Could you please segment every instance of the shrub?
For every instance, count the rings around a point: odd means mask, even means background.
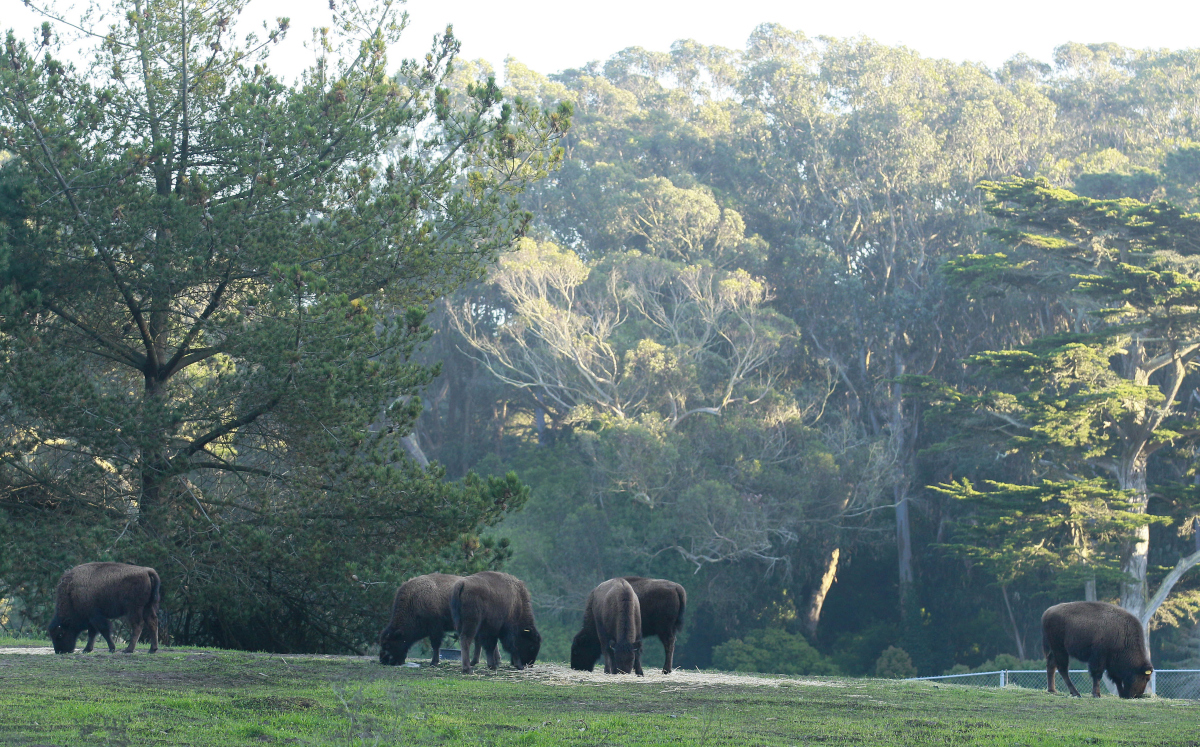
[[[898,679],[916,676],[917,672],[910,656],[904,649],[894,646],[890,646],[884,650],[876,661],[875,671],[876,677]]]
[[[744,638],[726,641],[713,649],[713,666],[727,671],[827,675],[839,674],[839,670],[828,658],[823,656],[800,635],[791,633],[779,628],[769,628],[748,633]]]

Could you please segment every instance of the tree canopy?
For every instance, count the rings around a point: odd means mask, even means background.
[[[109,558],[155,565],[164,576],[181,638],[279,650],[355,649],[374,636],[374,614],[397,580],[445,550],[448,563],[471,565],[454,544],[521,504],[526,490],[513,476],[445,483],[439,469],[422,469],[399,449],[420,403],[416,395],[437,371],[412,359],[426,338],[424,305],[475,275],[526,223],[515,193],[556,166],[570,111],[506,101],[492,79],[455,94],[446,86],[458,45],[448,28],[425,57],[390,70],[385,52],[403,27],[394,4],[334,9],[332,26],[316,31],[314,64],[291,86],[268,68],[272,43],[289,29],[285,18],[262,37],[233,38],[231,24],[245,0],[185,3],[127,0],[83,37],[93,56],[68,62],[61,31],[47,21],[40,38],[21,42],[10,30],[0,68],[0,140],[13,157],[0,168],[0,243],[7,259],[0,280],[0,376],[3,398],[0,497],[6,548],[40,548],[3,574],[27,598],[44,598],[58,573],[73,562]]]

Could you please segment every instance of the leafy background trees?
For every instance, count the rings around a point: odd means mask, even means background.
[[[1017,57],[998,71],[937,60],[863,40],[816,40],[767,24],[739,51],[681,42],[666,53],[629,48],[606,61],[544,77],[511,60],[505,75],[515,93],[544,102],[571,101],[576,112],[562,168],[522,197],[537,217],[532,236],[477,286],[447,304],[445,325],[459,336],[455,364],[502,387],[490,404],[475,410],[474,433],[486,434],[476,465],[522,464],[533,495],[527,510],[504,521],[515,542],[511,567],[530,579],[544,614],[569,629],[591,584],[621,571],[671,575],[687,584],[696,618],[680,654],[704,666],[736,640],[748,662],[801,634],[840,671],[873,673],[883,650],[895,645],[924,673],[975,664],[998,655],[1037,658],[1039,615],[1048,603],[1092,594],[1117,602],[1136,536],[1163,550],[1141,576],[1152,589],[1191,551],[1190,434],[1172,430],[1173,446],[1148,458],[1145,496],[1079,462],[1061,484],[1045,485],[1051,438],[1013,444],[972,398],[1037,397],[1032,371],[990,359],[1069,331],[1118,337],[1129,330],[1100,312],[1109,302],[1079,293],[1064,264],[1052,283],[1014,251],[1037,253],[1020,221],[1069,220],[1045,205],[1006,215],[983,182],[1044,177],[1090,198],[1172,199],[1186,213],[1191,145],[1188,53],[1143,53],[1103,45],[1062,47],[1052,65]],[[778,331],[772,357],[727,405],[714,395],[738,347],[728,340],[706,350],[703,368],[674,327],[682,297],[648,308],[643,266],[744,274],[765,288],[762,321]],[[1181,573],[1170,604],[1153,619],[1187,627],[1194,578]],[[735,551],[687,566],[699,519],[707,533]],[[418,435],[464,413],[449,390],[418,422]],[[1058,414],[1080,453],[1100,448],[1102,436]],[[719,486],[738,518],[719,526],[712,511]],[[783,443],[779,413],[791,412],[786,451],[763,451]],[[1112,365],[1104,351],[1091,357],[1093,379]],[[740,538],[767,527],[755,552]],[[1165,628],[1155,646],[1168,646],[1176,634]],[[1059,373],[1047,371],[1053,386],[1070,388]],[[1174,475],[1159,472],[1170,450]],[[1187,364],[1178,391],[1191,390]],[[1171,416],[1188,417],[1176,399]],[[989,485],[1014,486],[1001,497]]]
[[[549,76],[509,59],[500,89],[486,63],[459,60],[448,34],[424,61],[388,67],[389,14],[342,17],[350,47],[324,34],[316,64],[298,87],[281,86],[253,52],[224,35],[234,5],[137,4],[101,46],[99,66],[80,73],[11,37],[3,67],[7,164],[0,172],[4,438],[0,543],[34,550],[0,568],[6,596],[36,601],[66,564],[102,556],[165,567],[185,639],[280,650],[363,649],[381,623],[393,584],[418,570],[505,567],[531,585],[548,657],[563,659],[585,596],[599,580],[629,572],[674,578],[689,588],[689,620],[676,657],[685,666],[899,676],[1038,657],[1038,617],[1048,603],[1086,597],[1117,601],[1149,621],[1157,660],[1186,661],[1193,651],[1198,600],[1194,439],[1196,190],[1200,172],[1195,53],[1065,44],[1048,64],[1019,55],[995,71],[857,39],[814,39],[768,23],[736,51],[683,40],[664,53],[635,48]]]

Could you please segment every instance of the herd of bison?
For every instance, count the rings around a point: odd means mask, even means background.
[[[443,636],[451,631],[458,635],[463,673],[471,673],[483,651],[490,669],[499,667],[499,646],[503,646],[517,670],[533,665],[542,641],[535,624],[530,595],[524,583],[509,574],[487,571],[465,577],[436,573],[414,577],[400,586],[395,595],[389,622],[380,635],[380,662],[385,665],[402,665],[412,644],[428,637],[433,650],[432,663],[437,665]],[[587,599],[582,626],[571,644],[571,668],[590,672],[602,656],[605,674],[643,674],[641,660],[643,637],[657,635],[665,648],[664,675],[672,672],[675,638],[682,627],[686,601],[685,588],[669,580],[629,576],[607,580],[595,588]],[[1067,602],[1050,607],[1042,616],[1043,642],[1047,665],[1048,691],[1055,693],[1055,671],[1060,672],[1072,696],[1080,696],[1068,675],[1069,656],[1086,662],[1093,681],[1093,695],[1099,698],[1101,677],[1106,671],[1122,699],[1142,696],[1153,671],[1139,620],[1115,605],[1098,602]],[[124,617],[132,631],[124,652],[131,654],[146,627],[152,654],[158,649],[158,610],[162,587],[157,572],[151,568],[111,562],[79,564],[65,573],[56,588],[56,609],[48,629],[56,653],[74,653],[78,636],[86,629],[89,638],[84,653],[91,652],[98,632],[114,653],[109,620]]]

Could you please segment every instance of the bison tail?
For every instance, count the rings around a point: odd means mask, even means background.
[[[456,630],[459,630],[461,626],[461,619],[462,605],[461,598],[463,587],[462,581],[457,581],[452,589],[450,600],[450,609],[452,621]]]
[[[149,574],[151,585],[150,604],[156,604],[161,602],[161,585],[160,578],[156,571],[150,569]]]
[[[679,604],[678,609],[678,614],[675,623],[675,631],[677,632],[682,629],[684,622],[684,616],[686,604],[686,593],[681,586],[676,591]]]

